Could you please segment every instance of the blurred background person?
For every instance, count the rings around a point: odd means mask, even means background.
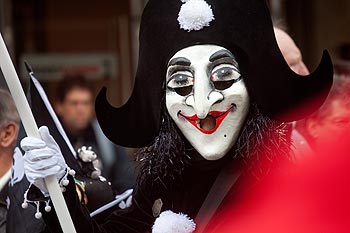
[[[274,30],[277,43],[286,62],[291,69],[296,73],[300,75],[308,75],[309,71],[303,61],[301,52],[296,44],[289,34],[277,26],[274,26]],[[289,134],[289,138],[292,142],[292,148],[291,152],[294,157],[296,148],[298,148],[298,154],[311,154],[312,152],[311,148],[304,137],[300,133],[300,132],[295,129],[296,122],[290,123],[292,124],[287,124],[287,133]]]
[[[335,64],[335,74],[332,88],[328,96],[326,101],[318,111],[303,119],[294,123],[291,135],[291,139],[294,146],[293,151],[297,160],[315,153],[321,153],[317,150],[324,144],[328,144],[337,141],[342,134],[350,132],[350,75],[344,67],[345,58],[342,61]],[[302,54],[293,39],[283,30],[276,27],[274,29],[277,42],[282,53],[287,63],[292,70],[300,75],[308,75],[309,71],[302,59]],[[343,48],[342,52],[346,54]]]
[[[5,233],[6,231],[7,209],[8,183],[11,177],[11,169],[13,161],[13,156],[19,127],[20,119],[15,106],[8,92],[0,88],[0,232]]]
[[[308,75],[309,71],[303,61],[301,52],[299,48],[297,46],[294,41],[286,32],[281,29],[277,28],[279,27],[274,27],[274,30],[277,42],[280,49],[287,63],[292,70],[296,73],[300,75]]]
[[[331,145],[341,139],[342,135],[346,134],[348,135],[350,131],[350,76],[335,74],[332,88],[325,102],[318,111],[304,119],[297,122],[295,128],[304,137],[306,141],[311,147],[314,153],[320,153],[319,148],[325,145]],[[296,144],[296,155],[300,157],[303,150],[299,151],[298,144]]]
[[[24,175],[22,154],[18,148],[15,148],[18,136],[18,132],[20,127],[20,118],[13,100],[11,96],[7,90],[0,88],[0,233],[39,233],[48,232],[45,224],[42,220],[34,219],[35,209],[32,205],[26,209],[22,209],[21,205],[23,201],[23,195],[29,184]]]
[[[94,151],[96,152],[100,162],[99,166],[102,171],[102,175],[112,182],[112,187],[119,193],[124,192],[126,189],[133,188],[135,179],[133,159],[127,154],[126,148],[115,145],[106,138],[102,132],[94,116],[94,98],[91,86],[85,77],[77,75],[78,76],[66,76],[58,83],[56,94],[57,101],[55,104],[55,110],[67,134],[67,135],[75,150],[83,146],[91,146]]]

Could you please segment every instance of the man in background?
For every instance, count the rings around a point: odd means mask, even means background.
[[[300,75],[308,75],[309,71],[303,61],[301,52],[292,38],[283,30],[275,26],[274,30],[277,43],[286,62],[291,69],[296,73]],[[300,132],[295,129],[296,122],[292,122],[294,123],[288,124],[288,131],[289,137],[293,144],[292,149],[293,156],[296,156],[297,153],[299,157],[304,157],[300,154],[308,154],[308,155],[312,153],[312,149],[307,141]]]
[[[294,146],[293,150],[297,160],[304,158],[316,153],[320,153],[319,148],[324,148],[324,144],[328,145],[333,142],[337,142],[340,136],[350,131],[350,76],[345,72],[336,69],[332,88],[324,104],[316,112],[305,118],[294,123],[294,124],[291,136]],[[282,54],[290,68],[299,75],[308,75],[309,72],[302,59],[302,55],[299,49],[291,37],[284,31],[275,27],[274,29],[277,42]]]
[[[61,121],[70,141],[75,149],[76,150],[83,146],[91,146],[93,150],[97,153],[100,163],[99,165],[102,171],[102,175],[112,182],[112,187],[119,193],[124,192],[126,189],[133,188],[134,184],[134,164],[131,157],[127,154],[126,149],[115,145],[106,138],[102,132],[94,116],[94,107],[93,92],[89,82],[82,76],[67,76],[60,81],[57,88],[57,101],[55,105],[55,110]]]
[[[0,233],[6,232],[7,208],[7,201],[8,183],[10,179],[11,175],[11,169],[13,161],[13,155],[17,137],[19,125],[19,116],[14,105],[12,100],[9,94],[4,90],[0,89],[0,154]]]
[[[350,76],[335,74],[332,88],[324,104],[321,106],[319,110],[307,117],[301,120],[296,123],[296,130],[301,133],[311,147],[313,152],[317,154],[321,152],[320,149],[327,145],[331,146],[334,143],[341,139],[343,134],[349,135],[350,131]],[[296,154],[297,156],[299,152],[297,149]]]
[[[8,92],[0,88],[0,233],[6,233],[7,209],[8,183],[11,177],[11,169],[13,161],[13,155],[16,143],[18,132],[19,127],[20,119],[15,106]]]
[[[23,194],[28,186],[28,182],[24,176],[24,172],[22,154],[16,145],[20,123],[20,118],[13,100],[8,91],[4,89],[0,88],[0,233],[32,233],[47,232],[45,228],[46,226],[42,220],[34,219],[35,208],[29,205],[27,209],[23,209],[21,205],[23,201]]]
[[[302,59],[302,55],[300,50],[297,46],[294,41],[286,32],[281,29],[274,27],[274,30],[277,42],[280,49],[287,63],[292,70],[296,73],[300,75],[308,75],[309,71]]]

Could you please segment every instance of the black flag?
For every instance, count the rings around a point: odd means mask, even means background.
[[[45,92],[39,81],[35,78],[34,73],[28,63],[24,63],[27,69],[30,77],[28,99],[30,106],[38,127],[43,126],[47,126],[51,134],[59,146],[66,162],[68,166],[76,171],[75,179],[84,182],[85,192],[89,200],[87,206],[90,211],[93,211],[102,206],[114,200],[114,194],[110,184],[107,180],[103,178],[93,179],[88,176],[82,167],[80,160],[77,158],[77,154],[63,128],[47,97]],[[105,216],[112,210],[102,211],[102,214],[96,215],[95,219],[100,219],[100,216]],[[118,203],[129,197],[131,193],[124,196],[116,203]]]
[[[75,170],[77,174],[81,174],[81,169],[77,161],[76,153],[66,134],[51,105],[48,99],[44,90],[39,82],[35,77],[33,72],[30,67],[26,62],[25,64],[27,69],[30,77],[28,100],[29,103],[38,127],[43,126],[48,126],[50,133],[58,144],[64,157],[67,164],[70,168]]]

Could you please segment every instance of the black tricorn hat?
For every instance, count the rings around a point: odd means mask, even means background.
[[[177,19],[181,7],[184,3],[179,0],[149,0],[142,15],[139,39],[139,62],[132,94],[126,104],[118,108],[111,106],[106,99],[106,87],[102,89],[98,95],[95,104],[97,118],[105,135],[112,141],[117,144],[129,147],[141,147],[149,145],[158,134],[161,121],[161,109],[164,93],[164,83],[168,60],[178,51],[186,47],[197,44],[212,44],[222,46],[234,53],[239,63],[241,72],[251,98],[258,106],[261,111],[274,119],[286,122],[298,120],[315,111],[324,101],[332,84],[333,72],[333,66],[328,52],[324,51],[321,61],[317,69],[311,74],[307,76],[299,76],[289,68],[278,47],[275,37],[269,11],[264,0],[205,0],[210,5],[215,19],[202,29],[189,31],[181,29]],[[291,111],[293,109],[318,94],[318,98],[302,111]]]

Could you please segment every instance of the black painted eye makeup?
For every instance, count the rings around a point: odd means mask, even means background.
[[[211,75],[211,81],[213,82],[215,89],[220,90],[224,90],[232,86],[232,84],[240,80],[241,76],[238,70],[235,66],[228,64],[221,64],[214,68]]]
[[[167,83],[167,88],[170,90],[174,91],[178,94],[182,96],[185,96],[191,93],[193,88],[194,79],[192,74],[191,72],[182,70],[174,73],[171,75]]]

